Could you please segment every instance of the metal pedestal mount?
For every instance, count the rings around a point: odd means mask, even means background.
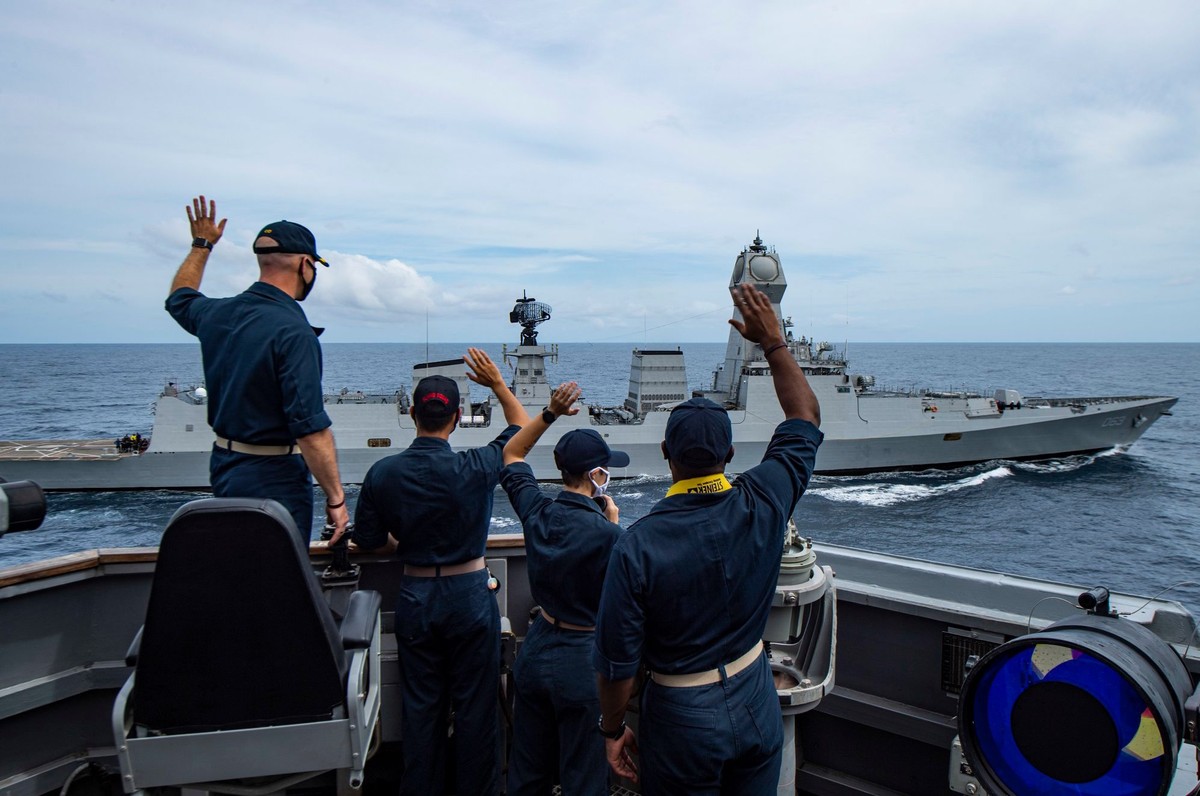
[[[783,716],[784,732],[783,757],[778,788],[779,796],[792,796],[795,792],[796,760],[796,715],[814,708],[834,688],[836,656],[836,592],[832,568],[817,566],[811,538],[800,538],[794,521],[789,520],[781,558],[780,574],[764,636]]]

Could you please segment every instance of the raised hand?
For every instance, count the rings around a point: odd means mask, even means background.
[[[466,374],[469,379],[483,386],[493,389],[504,386],[503,377],[498,367],[482,349],[471,347],[464,359],[470,370]]]
[[[217,243],[223,234],[227,219],[221,219],[219,223],[216,222],[216,215],[215,200],[208,200],[201,194],[198,198],[193,198],[191,207],[185,207],[189,221],[193,238],[203,238],[211,244]]]
[[[582,390],[575,382],[569,382],[561,385],[552,393],[548,408],[557,417],[565,415],[576,415],[579,411],[579,407],[572,405],[581,398]]]

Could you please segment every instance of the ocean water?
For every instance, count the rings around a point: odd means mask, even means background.
[[[880,386],[973,389],[989,395],[995,388],[1013,388],[1028,396],[1171,395],[1181,398],[1171,416],[1160,419],[1127,451],[1032,464],[997,461],[951,471],[816,478],[794,514],[802,531],[818,541],[1062,582],[1175,599],[1200,615],[1200,344],[851,344],[848,351],[852,373],[874,374]],[[198,345],[0,345],[0,439],[116,437],[134,431],[150,433],[152,403],[165,382],[197,383],[202,375]],[[0,538],[0,567],[92,548],[155,545],[168,518],[179,506],[203,492],[51,493],[48,517],[40,530]],[[325,390],[388,391],[409,383],[412,364],[462,355],[465,344],[330,344],[325,347]],[[551,381],[579,380],[590,403],[617,404],[627,392],[631,344],[561,344],[559,361],[548,365]],[[625,526],[644,515],[668,488],[666,478],[618,481],[612,489]],[[682,344],[691,386],[705,385],[724,353],[724,343]],[[492,532],[519,532],[519,524],[501,491],[497,492]],[[500,344],[482,346],[499,362]],[[358,490],[351,488],[347,494],[352,510]]]

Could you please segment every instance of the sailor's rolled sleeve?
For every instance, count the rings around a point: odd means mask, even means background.
[[[321,384],[321,355],[319,343],[315,334],[306,328],[296,333],[285,335],[279,341],[280,348],[277,363],[277,368],[289,433],[295,438],[303,437],[331,427],[332,422],[325,410]]]
[[[598,613],[592,660],[594,670],[611,682],[624,680],[636,676],[641,662],[644,639],[644,612],[636,596],[642,592],[636,566],[621,542],[629,540],[627,535],[613,548],[604,584]]]
[[[376,550],[385,545],[388,535],[387,531],[381,527],[378,516],[372,491],[371,479],[372,475],[368,472],[361,490],[356,506],[354,518],[354,527],[351,537],[352,541],[359,547],[368,551]]]
[[[778,425],[770,441],[761,463],[743,473],[738,480],[741,488],[752,492],[784,514],[790,515],[809,483],[814,468],[817,451],[823,439],[823,433],[808,420],[788,419]]]
[[[193,335],[197,335],[199,311],[207,298],[194,288],[183,287],[172,292],[165,302],[165,309],[184,330]]]
[[[525,526],[531,516],[543,506],[551,501],[543,494],[530,466],[526,461],[518,461],[504,467],[500,474],[500,484],[505,491],[515,512]]]

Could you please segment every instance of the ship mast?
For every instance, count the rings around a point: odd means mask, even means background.
[[[551,318],[552,307],[529,296],[523,291],[522,297],[517,300],[510,314],[510,322],[520,324],[522,330],[519,347],[510,351],[506,343],[503,349],[503,358],[506,362],[510,357],[515,360],[514,371],[511,387],[514,394],[523,405],[540,408],[548,404],[551,392],[545,373],[545,361],[548,357],[553,362],[557,362],[558,351],[557,344],[548,347],[538,344],[536,327]]]
[[[773,248],[767,248],[757,231],[755,240],[736,257],[729,285],[730,291],[743,283],[750,283],[768,296],[777,318],[782,318],[781,301],[787,287],[787,281],[782,268],[779,256]],[[744,339],[735,327],[731,326],[724,361],[720,369],[715,373],[713,385],[714,399],[732,403],[737,403],[741,370],[745,362],[762,359],[762,352],[760,347]],[[732,318],[741,321],[742,315],[735,305]],[[784,325],[781,320],[780,333],[784,340],[788,339]]]

